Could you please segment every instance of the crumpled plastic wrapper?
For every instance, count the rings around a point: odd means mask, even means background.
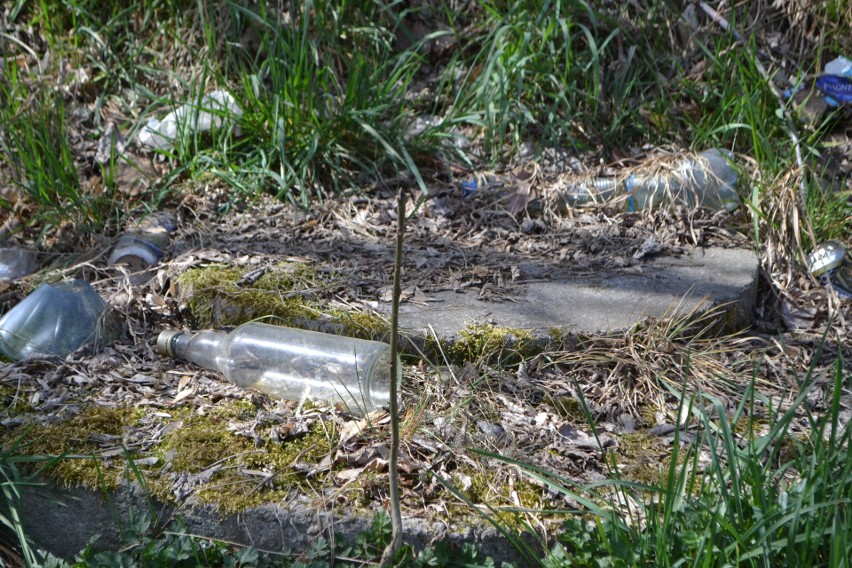
[[[200,106],[189,104],[184,104],[168,114],[161,120],[152,117],[138,134],[138,139],[141,144],[157,149],[168,150],[173,148],[175,139],[182,134],[208,131],[220,127],[227,122],[232,122],[242,117],[243,111],[232,96],[226,91],[218,90],[210,93],[202,98]]]

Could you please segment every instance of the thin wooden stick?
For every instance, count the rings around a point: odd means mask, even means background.
[[[398,322],[399,318],[399,307],[401,292],[401,275],[405,222],[405,189],[400,189],[398,199],[398,216],[393,288],[390,344],[392,357],[391,368],[390,398],[391,438],[389,461],[389,484],[392,530],[391,541],[384,550],[380,563],[381,568],[391,566],[394,558],[401,545],[402,539],[402,525],[398,475],[398,461],[400,436],[397,379],[400,371],[398,354],[399,344]]]

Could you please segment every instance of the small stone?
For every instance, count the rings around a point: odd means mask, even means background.
[[[576,440],[578,437],[578,430],[569,424],[565,424],[559,428],[559,434],[565,438],[571,440]]]
[[[654,427],[649,430],[649,434],[662,437],[671,433],[676,429],[674,425],[668,424],[661,424]]]
[[[626,413],[622,413],[618,418],[619,428],[622,433],[630,433],[634,431],[636,422],[632,415]]]

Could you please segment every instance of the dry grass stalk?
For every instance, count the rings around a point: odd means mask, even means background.
[[[700,391],[723,395],[736,394],[749,381],[743,372],[726,365],[725,360],[738,350],[734,341],[741,333],[718,336],[718,321],[724,318],[724,307],[716,307],[706,310],[700,306],[683,313],[675,305],[667,318],[646,320],[621,334],[591,338],[581,343],[575,351],[549,353],[551,364],[568,375],[581,378],[591,369],[597,370],[598,384],[588,385],[594,392],[593,401],[603,407],[613,402],[639,416],[639,404],[651,401],[662,401],[672,392],[680,392],[686,382],[688,392]],[[585,381],[578,379],[582,389]]]

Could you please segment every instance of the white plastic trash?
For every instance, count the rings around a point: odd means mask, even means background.
[[[200,105],[184,104],[168,114],[161,120],[152,117],[138,134],[139,143],[158,149],[171,149],[179,135],[194,132],[205,132],[222,126],[226,120],[230,122],[238,119],[243,116],[243,111],[232,96],[226,91],[219,90],[210,93],[202,98]]]
[[[834,75],[844,77],[852,77],[852,60],[842,56],[840,56],[825,65],[825,74]]]

